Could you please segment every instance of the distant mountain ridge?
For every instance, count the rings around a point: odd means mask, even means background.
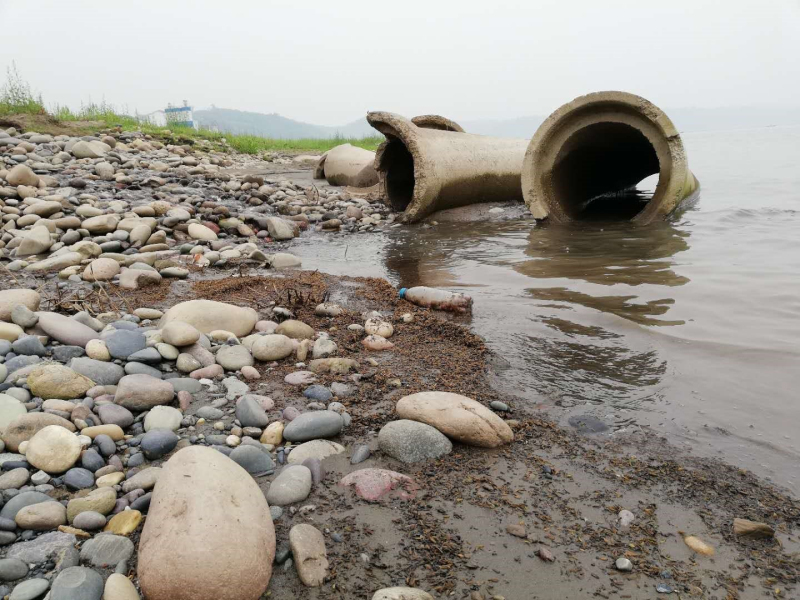
[[[371,128],[364,117],[341,127],[331,127],[312,124],[290,119],[274,113],[269,114],[218,108],[193,110],[195,121],[202,127],[237,134],[248,134],[271,138],[284,139],[349,137],[362,137],[379,135],[377,131]]]
[[[203,128],[214,128],[224,132],[239,134],[248,134],[281,139],[351,137],[356,138],[381,135],[367,123],[366,118],[361,118],[339,127],[322,126],[289,119],[280,115],[217,108],[194,110],[194,118]],[[800,109],[746,107],[742,108],[717,108],[711,109],[699,108],[667,109],[667,113],[681,132],[704,131],[779,126],[800,126]],[[531,138],[545,117],[541,116],[528,116],[508,119],[458,121],[467,132],[504,137]]]

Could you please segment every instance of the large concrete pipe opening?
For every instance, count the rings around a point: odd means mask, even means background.
[[[415,222],[436,211],[482,202],[522,200],[520,181],[522,162],[528,140],[497,138],[465,133],[457,123],[435,115],[427,115],[410,120],[396,114],[384,112],[372,112],[366,117],[372,126],[386,136],[386,140],[376,151],[375,167],[384,183],[389,203],[394,210],[403,212],[401,219],[406,222]]]
[[[587,219],[624,220],[646,223],[669,214],[698,188],[698,183],[688,167],[682,141],[672,122],[661,110],[643,98],[623,92],[600,92],[580,97],[556,110],[539,128],[528,146],[522,172],[522,187],[525,201],[535,217],[562,222]],[[656,174],[658,182],[651,194],[636,189],[637,184]]]

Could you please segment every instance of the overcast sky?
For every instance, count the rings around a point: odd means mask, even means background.
[[[800,0],[673,0],[653,3],[642,0],[426,1],[383,2],[379,0],[229,1],[0,0],[0,68],[4,71],[13,59],[25,79],[50,102],[77,107],[81,102],[105,100],[121,108],[146,113],[186,99],[197,108],[215,106],[271,113],[323,125],[340,125],[364,115],[369,110],[389,110],[407,115],[441,113],[457,120],[507,118],[548,113],[577,95],[608,88],[636,92],[663,107],[800,106]]]

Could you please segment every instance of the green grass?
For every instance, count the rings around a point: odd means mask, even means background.
[[[30,87],[27,82],[23,80],[16,67],[14,62],[7,70],[7,81],[0,89],[0,116],[5,116],[13,114],[27,114],[32,115],[47,114],[43,104],[41,96],[35,97]]]
[[[173,126],[161,127],[154,125],[146,120],[125,114],[106,102],[83,104],[77,111],[62,105],[53,105],[49,110],[45,106],[41,96],[34,95],[29,85],[21,76],[13,62],[7,73],[7,80],[0,90],[0,118],[15,115],[40,115],[54,118],[58,122],[80,124],[82,132],[98,132],[105,129],[120,127],[126,131],[140,131],[161,138],[174,139],[206,140],[222,144],[223,140],[235,150],[241,153],[257,155],[269,152],[298,152],[321,153],[341,144],[347,143],[374,151],[385,138],[381,136],[358,138],[347,138],[340,136],[329,138],[283,139],[266,138],[254,135],[233,134],[208,130]]]
[[[196,130],[184,127],[171,127],[170,129],[174,134],[195,139],[203,139],[220,143],[224,140],[234,149],[242,153],[255,155],[265,152],[285,151],[290,152],[324,152],[340,144],[349,143],[356,146],[374,151],[385,138],[378,136],[359,138],[347,138],[340,136],[328,138],[280,139],[262,137],[254,135],[232,134],[202,129]]]

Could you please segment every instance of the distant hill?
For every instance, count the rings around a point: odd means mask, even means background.
[[[364,117],[338,127],[321,126],[290,119],[277,114],[268,114],[227,109],[214,108],[194,111],[194,119],[204,128],[214,128],[226,132],[284,139],[348,137],[361,137],[379,135],[367,122]],[[666,109],[667,113],[681,132],[720,130],[775,126],[800,126],[800,109],[740,108],[718,108],[712,109],[684,108],[680,109]],[[474,120],[458,121],[467,132],[505,137],[531,138],[545,116],[528,116],[497,120]]]
[[[322,138],[330,138],[338,136],[349,137],[363,137],[379,134],[369,126],[365,119],[360,119],[340,127],[332,127],[316,125],[290,119],[277,114],[268,114],[227,109],[214,108],[193,111],[195,121],[202,127],[237,134],[248,134],[281,139]]]

